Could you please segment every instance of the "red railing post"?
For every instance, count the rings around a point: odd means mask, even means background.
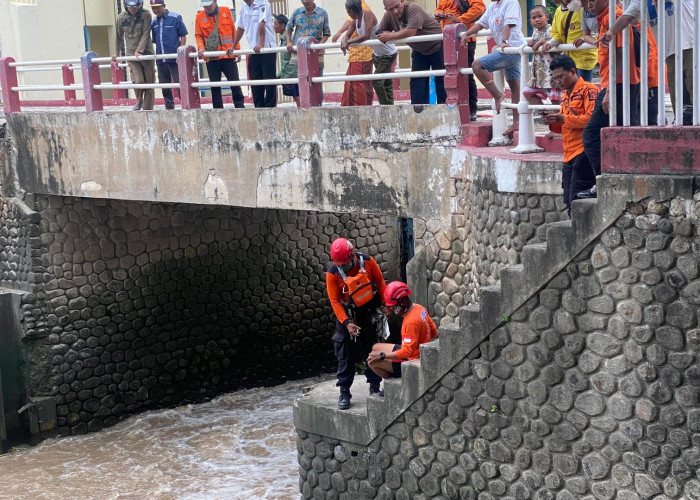
[[[101,84],[99,64],[95,64],[91,61],[98,56],[93,52],[86,52],[81,57],[81,66],[86,112],[89,114],[93,112],[103,110],[103,102],[102,91],[94,88],[94,86]]]
[[[319,83],[313,83],[312,78],[320,76],[319,61],[319,54],[317,50],[312,50],[309,45],[317,43],[316,39],[312,37],[303,37],[297,40],[298,68],[300,103],[301,107],[306,109],[321,106],[322,102],[321,87],[323,86]]]
[[[466,47],[462,47],[460,37],[461,33],[465,32],[467,27],[460,23],[458,24],[451,24],[445,27],[443,39],[444,62],[446,70],[446,75],[444,81],[447,97],[446,104],[450,106],[457,106],[459,111],[462,130],[464,132],[464,127],[470,124],[469,94],[468,75],[460,73],[461,68],[468,68],[468,51]]]
[[[19,93],[12,90],[12,87],[17,87],[18,83],[17,72],[16,68],[11,66],[10,64],[16,61],[11,57],[6,57],[4,58],[0,58],[0,85],[2,85],[3,106],[5,114],[15,113],[19,113],[21,109]]]
[[[192,46],[187,46],[183,47],[179,47],[177,53],[178,70],[180,89],[180,101],[182,109],[201,109],[199,88],[192,87],[192,84],[199,81],[198,67],[197,58],[190,57],[190,54],[198,52],[196,48]]]
[[[110,66],[111,74],[111,78],[112,84],[118,84],[123,83],[122,74],[122,69],[119,65],[120,63],[116,61],[112,61]],[[123,89],[113,89],[113,100],[116,105],[121,105],[125,103],[127,96],[127,91]]]
[[[62,66],[63,85],[69,86],[75,83],[72,64],[67,64]],[[76,99],[76,90],[64,90],[64,97],[68,105],[71,107]]]

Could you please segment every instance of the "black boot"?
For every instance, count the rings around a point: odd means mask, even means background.
[[[373,382],[375,383],[370,383],[369,392],[370,396],[375,395],[379,396],[380,397],[384,397],[384,393],[380,388],[380,383],[378,382]]]
[[[342,388],[341,386],[340,393],[338,404],[338,410],[344,410],[349,409],[350,405],[351,394],[349,388]]]

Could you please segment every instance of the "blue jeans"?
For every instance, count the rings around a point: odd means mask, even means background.
[[[162,63],[158,62],[157,66],[159,83],[179,83],[178,67],[177,63]],[[172,89],[163,88],[162,93],[165,103],[165,109],[174,109],[174,102]]]
[[[587,82],[591,82],[592,81],[592,77],[593,71],[592,69],[589,70],[577,69],[577,74],[581,77]]]

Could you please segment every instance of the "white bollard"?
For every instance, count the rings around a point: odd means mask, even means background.
[[[503,135],[503,133],[508,127],[506,111],[506,108],[502,107],[500,113],[496,114],[495,103],[495,98],[492,102],[493,117],[492,122],[492,138],[487,145],[492,146],[505,146],[511,144],[511,138],[507,136]],[[503,93],[505,88],[504,72],[500,70],[493,73],[494,82],[497,88]]]
[[[520,100],[518,105],[519,119],[519,128],[518,143],[515,148],[510,149],[512,153],[533,153],[542,152],[544,148],[538,147],[535,141],[534,122],[531,110],[529,108],[529,104],[523,93],[529,79],[530,71],[528,54],[524,53],[521,48]]]

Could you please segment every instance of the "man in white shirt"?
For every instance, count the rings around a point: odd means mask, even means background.
[[[469,38],[484,28],[490,29],[497,48],[519,47],[525,44],[521,28],[521,8],[517,0],[496,0],[487,6],[485,13],[471,28],[461,34],[461,44],[467,48]],[[506,54],[495,51],[476,60],[472,66],[473,72],[493,97],[495,101],[496,112],[500,113],[502,103],[506,95],[496,87],[491,75],[494,71],[503,70],[512,95],[512,102],[515,104],[519,102],[520,92],[520,54]],[[519,112],[514,108],[513,113],[513,123],[502,135],[510,135],[518,129]]]
[[[276,79],[276,53],[260,53],[261,49],[277,47],[273,26],[272,10],[268,0],[245,0],[241,9],[234,46],[235,47],[245,33],[250,48],[256,52],[248,56],[248,72],[250,80],[271,79]],[[252,86],[253,101],[256,108],[263,107],[275,107],[277,103],[276,85]]]

